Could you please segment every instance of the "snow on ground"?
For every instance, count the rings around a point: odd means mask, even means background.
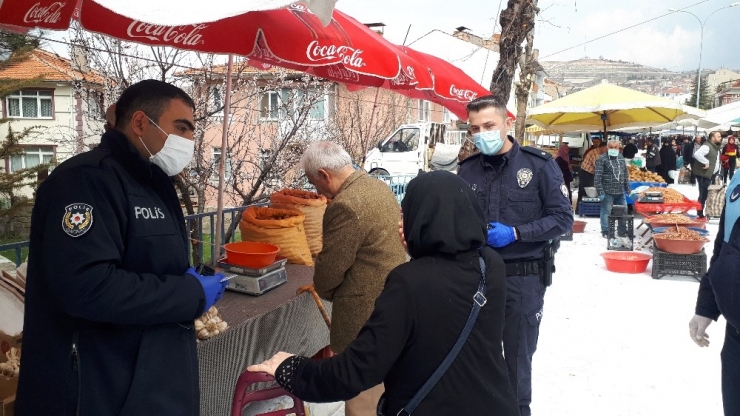
[[[607,271],[599,254],[606,251],[606,239],[600,237],[599,218],[576,218],[588,222],[584,234],[575,234],[573,242],[564,241],[556,257],[557,272],[553,284],[547,291],[538,347],[533,364],[533,415],[538,416],[588,416],[722,415],[720,357],[725,323],[723,319],[708,328],[711,344],[708,348],[700,348],[689,338],[688,323],[693,315],[699,283],[691,277],[667,276],[657,281],[651,278],[652,261],[644,274],[620,274]],[[676,189],[692,199],[697,199],[699,189],[686,185],[674,185]],[[718,219],[713,219],[707,227],[713,240],[718,229]],[[635,242],[639,241],[643,228],[638,230]],[[705,246],[710,257],[712,245]],[[635,227],[641,222],[638,216]]]

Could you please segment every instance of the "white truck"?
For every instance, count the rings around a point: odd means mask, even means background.
[[[445,124],[424,122],[422,123],[404,124],[400,126],[388,137],[380,141],[376,147],[368,152],[363,168],[370,174],[380,176],[417,175],[420,170],[425,171],[440,169],[454,171],[457,167],[457,155],[465,137],[465,131],[448,131]]]

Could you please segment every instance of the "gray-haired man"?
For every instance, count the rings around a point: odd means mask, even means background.
[[[354,168],[349,154],[340,146],[331,142],[317,142],[310,145],[301,159],[301,165],[310,183],[315,186],[318,192],[331,199],[324,216],[323,225],[323,247],[315,262],[314,286],[320,297],[333,302],[330,342],[333,352],[340,353],[355,338],[373,310],[375,301],[383,288],[385,280],[391,270],[406,261],[405,251],[398,238],[399,203],[387,185]],[[347,416],[376,414],[377,403],[384,388],[379,385],[346,402],[345,411]]]

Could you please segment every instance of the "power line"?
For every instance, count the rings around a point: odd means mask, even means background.
[[[625,31],[662,18],[672,14],[679,13],[679,12],[709,1],[711,0],[703,0],[696,3],[690,5],[644,21],[635,24],[618,30],[581,43],[542,57],[541,59],[544,59],[585,45]]]

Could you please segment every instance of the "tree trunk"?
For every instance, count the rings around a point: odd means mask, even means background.
[[[515,137],[520,144],[524,144],[524,139],[527,105],[533,81],[536,75],[536,68],[534,64],[535,54],[533,47],[534,30],[532,28],[526,37],[526,45],[525,50],[519,61],[520,73],[519,82],[516,88],[516,102],[517,108],[515,130]]]
[[[538,0],[508,0],[507,8],[501,12],[500,22],[502,29],[499,46],[500,58],[491,81],[490,91],[504,103],[509,101],[513,81],[517,64],[522,53],[522,43],[534,27],[534,17],[539,10],[536,5]]]

